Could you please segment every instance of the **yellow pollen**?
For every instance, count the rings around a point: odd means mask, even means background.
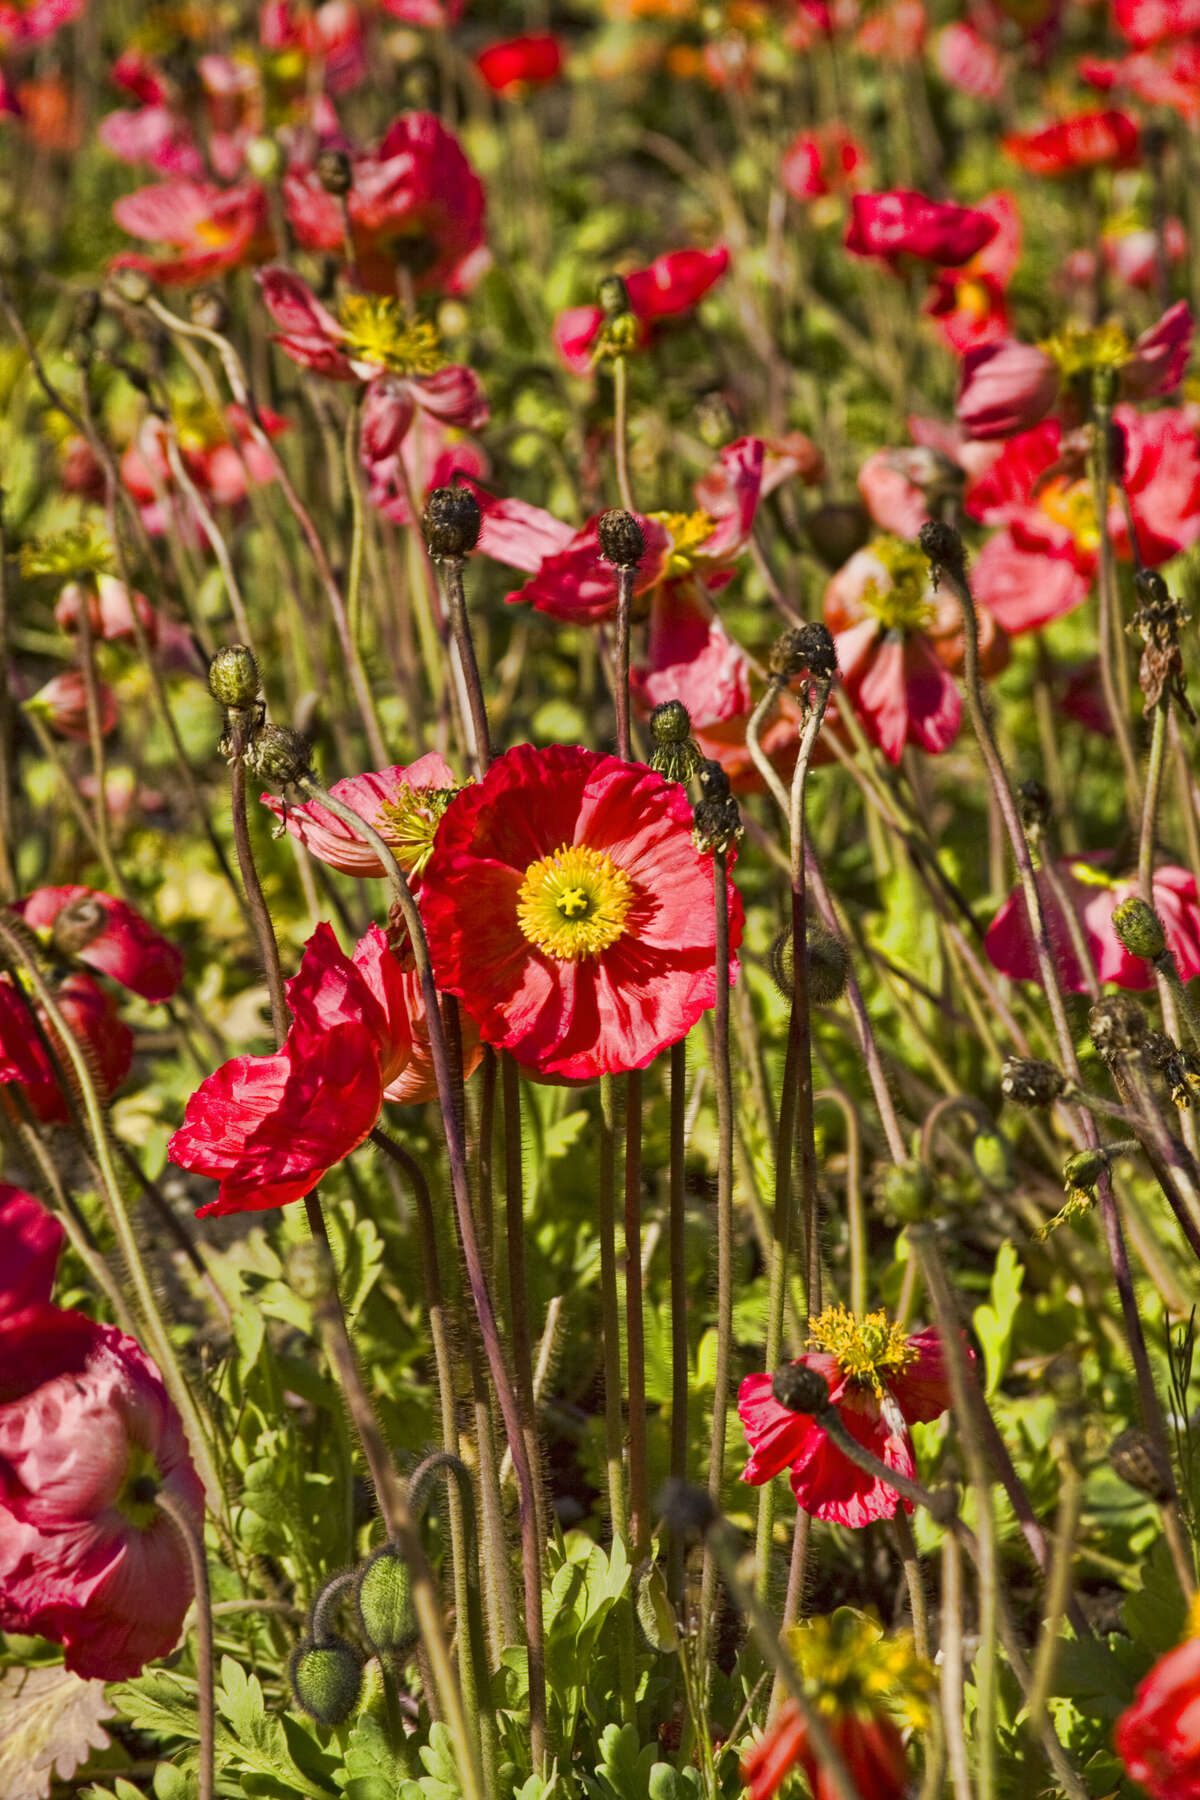
[[[415,788],[404,784],[395,798],[381,804],[376,822],[381,834],[396,852],[398,862],[406,874],[420,874],[432,853],[438,825],[458,789]]]
[[[1090,483],[1084,480],[1069,483],[1060,477],[1047,484],[1038,495],[1038,508],[1055,522],[1063,526],[1070,532],[1077,547],[1084,553],[1094,553],[1099,549],[1101,538]]]
[[[352,293],[342,299],[339,309],[346,351],[352,360],[361,360],[400,375],[431,375],[445,365],[436,326],[430,320],[406,318],[397,301],[392,298]]]
[[[1094,328],[1069,325],[1040,343],[1039,347],[1056,362],[1065,380],[1098,368],[1121,369],[1132,357],[1132,347],[1125,333],[1117,323],[1111,321]]]
[[[916,1353],[909,1344],[902,1327],[889,1321],[882,1310],[867,1315],[860,1320],[842,1306],[834,1306],[825,1310],[811,1322],[809,1342],[812,1347],[833,1356],[844,1375],[855,1382],[872,1388],[878,1396],[884,1393],[885,1377],[899,1372],[913,1361]]]
[[[591,848],[563,846],[548,856],[528,866],[519,891],[517,917],[521,931],[536,948],[559,961],[574,961],[601,954],[624,934],[626,919],[635,895],[629,877],[605,853]]]
[[[930,1698],[935,1686],[934,1669],[917,1654],[911,1632],[885,1634],[877,1618],[848,1607],[839,1607],[831,1616],[810,1618],[787,1633],[787,1642],[799,1672],[813,1685],[815,1705],[826,1718],[865,1717],[875,1713],[895,1716],[898,1723],[919,1728],[929,1723]]]
[[[702,509],[689,514],[665,512],[657,512],[647,515],[663,525],[672,538],[672,547],[668,555],[666,571],[669,576],[681,576],[690,572],[693,566],[696,551],[712,536],[716,522]]]
[[[935,609],[930,590],[928,559],[918,546],[893,536],[885,536],[872,541],[869,551],[883,566],[891,582],[886,588],[873,578],[868,582],[861,595],[862,602],[888,629],[919,630],[930,624]]]

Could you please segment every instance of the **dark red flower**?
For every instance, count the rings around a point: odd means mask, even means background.
[[[1147,990],[1153,982],[1151,966],[1124,948],[1110,922],[1116,905],[1139,892],[1136,876],[1114,879],[1104,869],[1105,856],[1061,860],[1057,867],[1065,894],[1079,921],[1098,979],[1131,990]],[[1200,972],[1200,904],[1195,877],[1182,868],[1163,864],[1153,875],[1154,906],[1163,922],[1169,947],[1185,982]],[[994,966],[1014,979],[1040,980],[1023,893],[1018,888],[1008,897],[993,920],[983,943]],[[1077,960],[1066,923],[1043,876],[1038,883],[1051,948],[1062,986],[1069,992],[1087,992],[1087,983]]]
[[[128,1075],[133,1053],[133,1034],[118,1015],[111,995],[89,976],[81,972],[69,975],[58,985],[54,996],[70,1034],[82,1045],[102,1099],[108,1099]],[[28,1009],[7,976],[0,979],[0,1087],[10,1083],[18,1086],[35,1116],[43,1122],[64,1123],[72,1116],[58,1075],[37,1033],[32,1029]],[[73,1090],[75,1083],[71,1059],[47,1017],[37,1008],[38,1019]]]
[[[12,906],[30,929],[42,935],[55,952],[84,963],[149,1001],[164,1001],[175,993],[183,976],[183,955],[129,904],[109,894],[82,886],[40,888]]]
[[[15,1186],[0,1183],[0,1323],[30,1307],[48,1302],[51,1296],[56,1266],[64,1236],[63,1226],[32,1195]]]
[[[847,1767],[860,1800],[902,1800],[907,1790],[908,1769],[903,1737],[893,1718],[879,1711],[862,1718],[852,1713],[827,1721],[830,1736]],[[809,1732],[793,1701],[785,1702],[767,1729],[741,1761],[741,1772],[750,1800],[770,1800],[793,1769],[802,1770],[814,1800],[837,1800],[838,1792],[812,1746]]]
[[[647,267],[631,271],[624,276],[630,311],[646,329],[646,337],[655,323],[691,310],[728,268],[729,252],[722,244],[711,250],[683,249],[659,256]],[[586,374],[592,365],[592,352],[605,317],[599,306],[572,307],[556,315],[552,334],[555,347],[568,369],[577,374]]]
[[[846,248],[856,255],[892,259],[903,254],[942,266],[962,265],[992,240],[999,229],[996,219],[980,209],[935,201],[913,190],[894,190],[852,196],[851,217],[844,240]]]
[[[526,86],[547,84],[557,79],[563,68],[563,51],[559,39],[550,33],[532,33],[492,43],[475,56],[475,65],[484,83],[496,93],[521,92]]]
[[[460,997],[485,1040],[540,1074],[576,1080],[647,1066],[662,1049],[684,1037],[715,998],[713,860],[693,847],[691,810],[683,789],[640,766],[578,748],[519,746],[498,758],[482,781],[458,795],[440,825],[419,897],[439,987]],[[741,902],[730,883],[731,946],[741,941]]]
[[[0,1630],[41,1635],[64,1646],[66,1667],[85,1677],[119,1681],[137,1676],[145,1664],[174,1650],[192,1592],[190,1559],[177,1527],[155,1503],[154,1493],[164,1488],[201,1528],[204,1493],[189,1456],[183,1428],[155,1367],[136,1342],[113,1328],[41,1301],[0,1322]]]
[[[1125,167],[1137,162],[1140,151],[1140,133],[1136,122],[1126,113],[1112,109],[1078,114],[1032,132],[1007,134],[1002,145],[1010,157],[1029,172],[1038,175],[1052,176],[1095,167]]]
[[[1200,1637],[1189,1638],[1161,1658],[1138,1688],[1133,1702],[1117,1721],[1113,1741],[1130,1777],[1147,1790],[1154,1800],[1200,1800]]]

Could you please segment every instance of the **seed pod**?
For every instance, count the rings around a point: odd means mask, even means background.
[[[832,634],[824,623],[815,621],[787,630],[780,635],[769,654],[768,665],[771,674],[783,681],[807,671],[817,678],[830,678],[837,672],[837,654]]]
[[[345,1722],[354,1710],[361,1690],[362,1674],[360,1659],[352,1647],[342,1638],[332,1637],[319,1644],[310,1638],[303,1640],[293,1653],[289,1663],[288,1676],[296,1704],[321,1725],[336,1726]]]
[[[602,279],[598,288],[598,300],[606,318],[610,321],[629,313],[630,307],[628,290],[625,282],[619,275],[611,274]]]
[[[781,1365],[777,1370],[772,1382],[772,1397],[788,1411],[818,1416],[829,1407],[829,1385],[824,1375],[804,1362],[798,1361]]]
[[[1162,921],[1154,909],[1138,896],[1132,896],[1116,905],[1111,916],[1112,926],[1122,946],[1133,955],[1152,962],[1164,954],[1166,947],[1165,933]]]
[[[738,803],[730,794],[723,798],[703,799],[694,808],[692,842],[699,853],[727,852],[743,831]],[[700,773],[702,780],[703,764]]]
[[[1000,1089],[1005,1098],[1020,1106],[1031,1108],[1049,1107],[1057,1100],[1066,1087],[1065,1077],[1054,1065],[1040,1058],[1007,1058],[1001,1068]]]
[[[260,690],[260,677],[255,657],[247,646],[236,644],[217,649],[210,663],[208,677],[210,692],[221,705],[231,710],[246,711],[255,706]]]
[[[410,1572],[403,1556],[393,1544],[384,1544],[364,1565],[358,1580],[356,1597],[360,1619],[365,1637],[375,1651],[403,1657],[417,1641],[419,1633],[412,1597]]]
[[[1128,994],[1120,993],[1103,998],[1092,1006],[1089,1013],[1089,1028],[1093,1043],[1101,1056],[1105,1058],[1138,1049],[1147,1035],[1148,1025],[1144,1009]]]
[[[639,565],[645,552],[645,537],[637,518],[629,511],[617,508],[608,510],[600,516],[597,526],[601,558],[618,569],[634,569]]]
[[[431,557],[440,561],[456,561],[470,554],[478,542],[482,521],[479,503],[469,489],[461,486],[449,486],[435,489],[429,496],[422,519],[422,528]]]
[[[928,520],[921,526],[918,536],[920,547],[928,558],[934,574],[943,568],[953,576],[962,579],[965,574],[965,555],[961,537],[955,528],[944,521]]]
[[[1052,805],[1049,792],[1041,781],[1029,778],[1021,783],[1016,792],[1021,823],[1027,831],[1045,830],[1052,816]]]
[[[102,933],[108,923],[108,913],[100,898],[94,894],[84,894],[61,909],[55,918],[51,930],[51,942],[53,949],[66,957],[76,956]]]
[[[1113,1440],[1109,1450],[1110,1464],[1119,1479],[1160,1504],[1171,1498],[1173,1491],[1171,1472],[1154,1440],[1145,1431],[1130,1427]]]
[[[311,748],[310,741],[300,733],[285,727],[267,725],[257,734],[249,760],[259,776],[273,785],[286,786],[299,781],[308,773]]]

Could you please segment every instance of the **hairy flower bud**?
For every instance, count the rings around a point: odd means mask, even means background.
[[[442,561],[456,561],[470,554],[478,542],[482,519],[479,503],[469,489],[461,486],[435,488],[429,496],[422,519],[422,529],[431,558]]]
[[[361,1688],[362,1672],[359,1657],[345,1640],[332,1637],[319,1644],[310,1639],[303,1640],[293,1653],[288,1668],[289,1681],[297,1705],[318,1723],[334,1727],[345,1722],[356,1707]]]
[[[225,708],[236,711],[247,711],[255,705],[260,691],[260,677],[255,657],[247,646],[236,644],[217,649],[210,663],[208,677],[210,691],[215,699]]]
[[[725,853],[743,832],[739,805],[730,793],[723,797],[704,798],[694,807],[692,841],[698,851],[704,854],[718,851]],[[698,774],[703,779],[703,763]]]
[[[1122,946],[1133,955],[1153,962],[1166,951],[1166,939],[1162,921],[1154,909],[1138,896],[1131,896],[1114,907],[1111,919],[1112,926]]]
[[[1148,1028],[1146,1015],[1140,1004],[1127,993],[1118,993],[1104,998],[1094,1004],[1089,1013],[1089,1028],[1094,1046],[1103,1058],[1135,1050],[1144,1042]]]
[[[644,534],[635,516],[626,509],[610,509],[601,515],[598,522],[599,549],[603,560],[619,569],[632,569],[638,566],[645,552]]]
[[[228,328],[230,316],[227,302],[217,290],[210,288],[199,288],[190,294],[188,300],[189,317],[196,325],[215,333],[225,333]]]
[[[1005,1098],[1020,1106],[1031,1108],[1049,1107],[1057,1100],[1066,1087],[1065,1077],[1052,1063],[1036,1058],[1007,1058],[1001,1068],[1000,1089]]]
[[[268,724],[257,734],[248,757],[255,771],[264,781],[279,786],[285,786],[298,782],[309,773],[311,741],[302,734],[289,728]]]
[[[1026,831],[1038,831],[1044,829],[1052,817],[1052,802],[1048,791],[1041,781],[1032,778],[1022,782],[1017,789],[1017,801],[1021,822]]]
[[[773,1377],[771,1390],[773,1398],[788,1411],[820,1416],[830,1405],[828,1381],[821,1372],[802,1362],[781,1364]]]
[[[650,714],[649,729],[655,747],[648,760],[649,767],[666,779],[687,785],[697,773],[703,760],[691,733],[690,715],[681,701],[672,700],[659,703]]]
[[[598,298],[601,308],[607,319],[613,320],[629,313],[630,307],[628,290],[625,282],[619,275],[611,274],[602,279],[598,287]]]
[[[849,956],[843,940],[817,921],[809,921],[806,934],[807,991],[810,1005],[832,1005],[844,993],[849,971]],[[791,928],[786,926],[774,940],[769,955],[769,966],[777,987],[785,998],[791,999],[794,992],[794,946]]]
[[[1119,1434],[1109,1448],[1109,1463],[1120,1480],[1160,1504],[1170,1499],[1173,1493],[1171,1471],[1158,1446],[1148,1433],[1136,1428],[1130,1428]]]
[[[690,714],[683,702],[676,699],[662,702],[654,707],[649,717],[649,730],[656,747],[663,748],[688,742],[692,734]]]
[[[318,153],[315,163],[315,171],[319,183],[326,193],[334,197],[345,197],[353,185],[353,166],[349,155],[344,151],[334,148],[327,148]]]
[[[965,553],[960,534],[954,527],[942,521],[928,520],[920,528],[918,539],[921,549],[927,557],[934,574],[943,569],[960,581],[965,575]]]
[[[771,675],[779,680],[787,680],[806,671],[820,679],[830,679],[837,671],[837,656],[832,634],[823,622],[816,621],[785,630],[773,645],[768,658],[768,667]]]
[[[1068,1192],[1090,1192],[1109,1165],[1109,1157],[1103,1149],[1091,1149],[1075,1153],[1064,1162],[1062,1173],[1064,1190]]]
[[[150,298],[154,286],[146,271],[129,266],[114,269],[109,278],[113,291],[127,304],[135,307],[143,305]]]
[[[412,1598],[410,1572],[402,1554],[393,1544],[385,1544],[365,1563],[358,1580],[356,1598],[364,1635],[374,1650],[381,1654],[391,1653],[401,1657],[415,1644],[419,1634]]]

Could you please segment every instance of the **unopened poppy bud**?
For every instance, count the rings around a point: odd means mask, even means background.
[[[1109,1451],[1110,1464],[1119,1479],[1159,1504],[1172,1498],[1174,1487],[1170,1469],[1158,1446],[1148,1434],[1140,1429],[1129,1428],[1112,1441]]]
[[[780,680],[786,680],[807,671],[817,678],[828,679],[837,672],[837,654],[832,634],[823,622],[815,621],[784,631],[772,647],[767,661],[770,674]]]
[[[1052,802],[1048,791],[1041,781],[1031,778],[1021,783],[1017,790],[1017,801],[1021,822],[1026,831],[1043,830],[1052,818]]]
[[[943,521],[928,520],[920,528],[918,539],[921,549],[928,559],[934,573],[942,569],[961,579],[965,573],[965,554],[960,534],[954,527]]]
[[[112,288],[125,303],[132,306],[141,306],[149,299],[153,290],[151,279],[145,271],[131,266],[115,269],[110,276]]]
[[[202,288],[191,292],[188,301],[189,316],[193,323],[215,333],[225,333],[229,324],[229,308],[223,296],[212,288]]]
[[[435,488],[430,494],[423,514],[422,527],[429,553],[435,560],[456,561],[470,554],[478,542],[482,519],[479,503],[469,489],[459,486]]]
[[[356,1598],[364,1635],[374,1650],[379,1654],[391,1653],[401,1657],[414,1646],[419,1634],[412,1598],[410,1572],[403,1556],[395,1546],[385,1543],[366,1563],[359,1578]]]
[[[276,179],[283,172],[284,160],[282,149],[275,139],[263,135],[251,139],[245,150],[246,164],[253,177],[260,182],[268,182]]]
[[[697,773],[703,759],[691,733],[690,716],[682,702],[673,700],[658,704],[651,713],[649,727],[655,747],[648,760],[649,767],[667,779],[686,786]]]
[[[1031,1108],[1048,1107],[1058,1099],[1066,1087],[1065,1077],[1053,1064],[1037,1058],[1008,1058],[1001,1067],[1000,1089],[1005,1098],[1020,1106]]]
[[[286,727],[267,725],[256,736],[249,757],[256,772],[263,780],[278,786],[286,786],[298,782],[309,773],[311,746],[310,740],[300,733]]]
[[[649,717],[649,730],[656,747],[663,748],[686,743],[691,737],[692,731],[690,715],[684,703],[675,699],[656,704]]]
[[[878,1192],[883,1206],[898,1224],[910,1224],[927,1217],[934,1194],[934,1184],[927,1170],[915,1161],[901,1164],[888,1164],[879,1181]]]
[[[1116,905],[1110,921],[1121,945],[1133,955],[1148,961],[1154,961],[1163,955],[1166,949],[1165,931],[1161,919],[1151,906],[1137,896],[1132,896]]]
[[[830,1406],[830,1393],[828,1381],[820,1371],[803,1362],[794,1362],[780,1365],[772,1380],[772,1397],[788,1411],[818,1416]]]
[[[318,153],[315,163],[315,171],[319,183],[326,193],[334,197],[342,197],[348,194],[353,184],[353,166],[349,155],[344,151],[334,148],[327,148]]]
[[[61,955],[69,957],[77,955],[100,935],[108,923],[108,912],[99,897],[93,894],[85,894],[63,907],[55,917],[51,930],[51,946]]]
[[[849,957],[843,940],[817,921],[809,921],[806,932],[807,993],[810,1005],[832,1005],[844,993],[849,971]],[[769,954],[769,966],[777,987],[785,998],[792,999],[794,991],[794,945],[791,928],[787,926],[775,939]]]
[[[696,806],[693,814],[694,824],[692,839],[695,848],[702,854],[717,852],[726,853],[743,831],[739,806],[731,794],[723,798],[703,799]]]
[[[693,1533],[704,1535],[719,1516],[717,1507],[707,1489],[676,1478],[672,1478],[664,1483],[658,1494],[657,1506],[664,1523],[673,1534],[683,1536]]]
[[[260,691],[260,677],[255,657],[249,647],[236,643],[217,650],[210,663],[208,677],[210,691],[219,704],[228,709],[236,711],[247,711],[255,705]]]
[[[625,509],[612,509],[602,514],[598,522],[598,532],[600,551],[603,560],[619,569],[632,569],[638,566],[645,552],[644,534],[635,516]]]
[[[1093,1043],[1100,1055],[1106,1057],[1135,1050],[1143,1043],[1148,1029],[1146,1015],[1142,1007],[1128,994],[1120,993],[1100,999],[1089,1011],[1089,1028]]]
[[[1064,1162],[1062,1173],[1064,1190],[1068,1192],[1090,1192],[1108,1167],[1109,1156],[1101,1148],[1076,1152]]]
[[[625,282],[619,275],[611,274],[602,279],[598,288],[599,304],[607,319],[612,320],[629,313],[630,307],[628,290]]]
[[[304,1640],[294,1651],[289,1664],[289,1680],[296,1703],[307,1714],[323,1726],[338,1726],[348,1719],[357,1704],[361,1688],[362,1672],[359,1657],[345,1640],[335,1637],[319,1644],[310,1639]]]

